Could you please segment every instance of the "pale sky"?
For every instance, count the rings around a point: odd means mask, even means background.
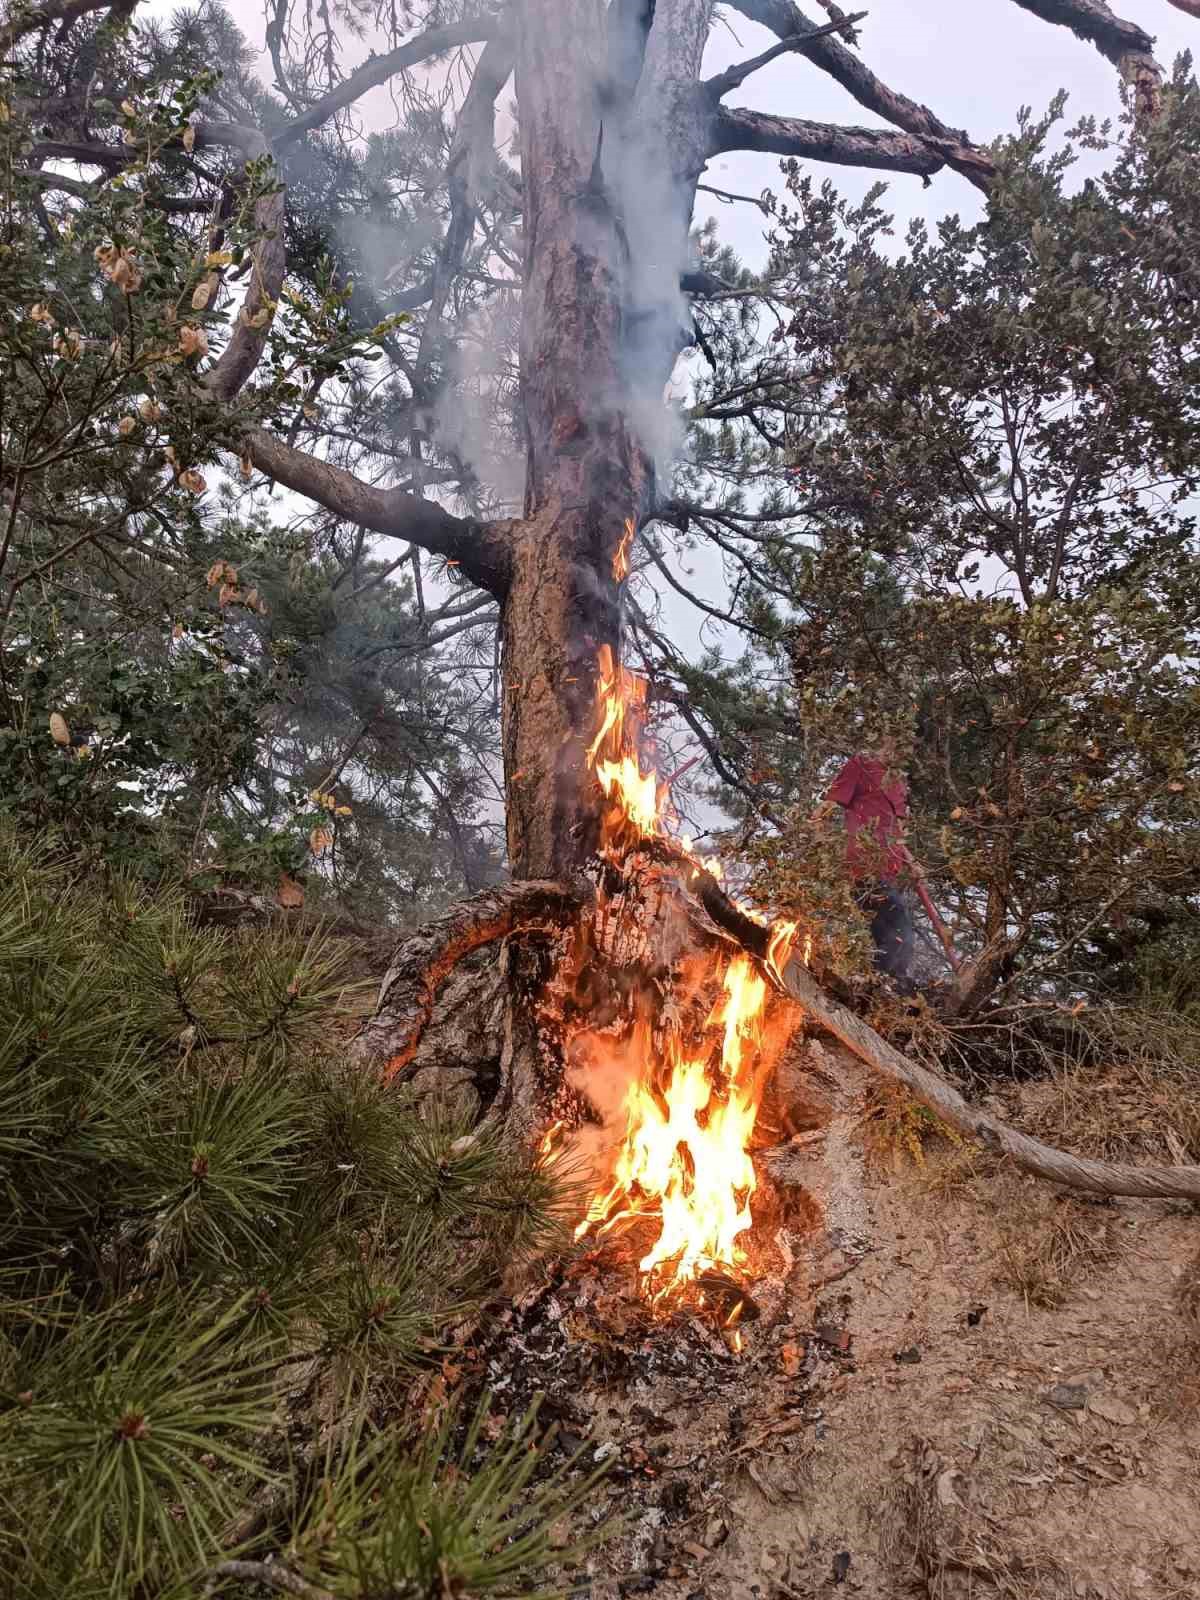
[[[947,126],[964,129],[980,145],[1014,129],[1019,107],[1029,105],[1040,114],[1060,88],[1068,90],[1067,122],[1087,113],[1115,119],[1121,109],[1117,71],[1100,53],[1064,28],[1048,25],[1009,0],[844,0],[843,11],[869,10],[860,28],[859,54],[888,87],[928,106]],[[783,56],[752,76],[726,103],[821,121],[879,127],[890,126],[858,105],[834,80],[801,58]],[[924,189],[920,177],[857,171],[810,163],[812,172],[829,174],[843,194],[858,200],[878,177],[885,177],[901,235],[907,219],[919,214],[932,221],[957,210],[967,222],[982,216],[982,197],[965,179],[945,169]],[[1200,23],[1163,0],[1112,0],[1112,10],[1157,37],[1156,57],[1168,72],[1182,50],[1200,51]],[[761,218],[754,207],[724,205],[704,194],[698,196],[697,220],[716,214],[725,236],[753,267],[763,259]],[[777,159],[752,153],[720,157],[708,167],[708,178],[716,187],[757,195],[764,187],[780,185]],[[775,38],[729,11],[709,42],[710,72],[766,49]],[[819,20],[818,6],[802,5],[805,14]]]

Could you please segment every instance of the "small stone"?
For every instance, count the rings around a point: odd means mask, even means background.
[[[1054,1386],[1045,1397],[1048,1403],[1060,1410],[1077,1411],[1085,1409],[1088,1402],[1088,1390],[1086,1385],[1080,1384],[1061,1383]]]
[[[706,1548],[710,1551],[717,1548],[725,1542],[729,1535],[729,1527],[722,1517],[712,1517],[708,1523],[703,1542]]]

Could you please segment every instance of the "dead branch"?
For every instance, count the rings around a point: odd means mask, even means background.
[[[1022,1169],[1067,1187],[1106,1195],[1200,1199],[1200,1166],[1158,1167],[1106,1163],[1073,1155],[1043,1143],[970,1106],[949,1083],[904,1057],[855,1014],[828,998],[814,977],[801,962],[791,961],[783,975],[786,989],[814,1021],[829,1031],[865,1063],[900,1084],[948,1124],[989,1150],[1006,1155]]]
[[[370,58],[326,95],[287,125],[273,140],[276,150],[285,148],[307,133],[327,122],[331,117],[398,73],[456,47],[493,38],[496,32],[496,18],[482,15],[455,24],[430,29],[390,51]]]
[[[995,178],[995,166],[990,154],[972,144],[965,132],[945,126],[930,109],[890,89],[837,37],[825,36],[813,40],[807,56],[866,108],[906,132],[926,142],[947,164],[985,192]],[[806,18],[792,0],[730,0],[733,8],[782,39],[799,33],[809,37],[822,32],[824,27]]]
[[[858,127],[843,127],[800,118],[782,117],[747,109],[718,106],[709,120],[706,158],[734,150],[754,151],[882,170],[912,173],[929,177],[945,164],[942,155],[924,140],[901,133]]]
[[[1162,72],[1153,54],[1154,39],[1139,26],[1117,17],[1103,0],[1016,0],[1017,4],[1045,21],[1068,28],[1078,37],[1093,44],[1118,70],[1122,78],[1135,92],[1137,109],[1140,114],[1155,116],[1160,105]]]
[[[130,8],[112,6],[112,0],[71,0],[68,4],[49,5],[23,10],[14,7],[12,16],[0,26],[0,53],[7,53],[22,38],[34,31],[59,23],[63,32],[86,14],[109,7],[123,13]]]
[[[381,1063],[384,1079],[391,1079],[411,1064],[433,1008],[436,991],[453,968],[474,950],[507,937],[560,929],[590,905],[595,891],[585,879],[566,886],[552,881],[527,880],[488,889],[457,905],[441,917],[424,925],[399,946],[382,984],[375,1014],[355,1043],[355,1058],[365,1063]]]
[[[754,57],[733,66],[705,81],[701,88],[718,99],[739,87],[751,75],[784,53],[807,53],[818,40],[841,31],[848,25],[861,20],[869,14],[865,10],[834,21],[812,33],[799,33],[783,38],[774,46]]]

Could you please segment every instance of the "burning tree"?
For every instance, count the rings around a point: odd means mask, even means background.
[[[814,23],[789,0],[734,0],[733,8],[777,37],[768,50],[706,80],[701,66],[717,9],[711,0],[532,0],[378,10],[390,46],[343,75],[338,64],[335,15],[323,7],[312,27],[281,0],[267,27],[275,93],[243,76],[213,90],[195,119],[168,130],[150,156],[138,144],[123,80],[137,68],[150,95],[154,74],[122,34],[132,8],[74,4],[14,12],[3,33],[19,69],[10,96],[31,129],[21,156],[37,192],[73,191],[61,163],[89,166],[146,197],[112,248],[135,255],[144,210],[187,213],[211,193],[217,233],[249,186],[255,195],[244,248],[209,250],[192,305],[207,316],[216,358],[188,373],[227,457],[360,530],[403,540],[461,591],[455,622],[497,616],[508,853],[514,883],[461,906],[400,949],[360,1053],[393,1075],[414,1070],[439,990],[470,999],[471,1031],[491,1034],[495,988],[455,971],[475,949],[503,944],[503,1043],[487,1092],[492,1114],[526,1135],[591,1115],[595,1042],[602,1033],[635,1062],[619,1188],[593,1205],[591,1223],[652,1203],[663,1228],[646,1270],[670,1260],[687,1277],[736,1258],[753,1183],[744,1156],[771,1051],[800,1005],[974,1136],[1059,1179],[1117,1192],[1198,1194],[1200,1173],[1105,1168],[1048,1152],[970,1111],[946,1085],[913,1067],[822,994],[803,959],[803,930],[769,923],[738,906],[662,822],[667,798],[636,732],[636,686],[621,666],[623,593],[631,542],[666,511],[657,468],[672,445],[663,392],[693,331],[688,303],[727,287],[693,268],[688,245],[694,198],[706,161],[741,149],[930,178],[949,167],[986,192],[995,176],[991,154],[879,80],[852,48],[861,14]],[[391,297],[386,318],[360,285],[330,280],[323,313],[294,288],[308,246],[291,197],[339,167],[334,136],[366,93],[388,83],[417,116],[431,68],[453,50],[468,79],[439,165],[422,158],[425,193],[445,191],[446,215],[429,270]],[[443,473],[434,421],[454,339],[481,280],[508,272],[503,291],[519,309],[517,414],[525,453],[522,515],[455,514],[439,486],[464,487],[465,474]],[[304,431],[322,388],[341,377],[309,349],[301,363],[288,343],[288,308],[317,325],[334,300],[371,327],[407,384],[392,434],[408,441],[400,474],[346,466],[318,427]],[[828,74],[891,130],[834,126],[728,107],[726,97],[784,52]],[[1044,21],[1069,28],[1115,63],[1144,118],[1157,114],[1161,77],[1148,35],[1097,0],[1014,0]],[[698,1166],[710,1137],[719,1143],[722,1199],[698,1235],[673,1233],[672,1204],[707,1191]],[[519,172],[496,158],[496,104],[514,82]],[[78,40],[70,71],[44,45]],[[84,62],[88,91],[67,89]],[[413,317],[401,340],[394,314]],[[121,288],[134,308],[140,283]]]

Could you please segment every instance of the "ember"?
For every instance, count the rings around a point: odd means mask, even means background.
[[[726,1282],[746,1269],[745,1235],[752,1225],[751,1199],[758,1184],[749,1147],[773,1055],[763,1050],[769,985],[751,956],[716,949],[704,955],[700,971],[689,961],[685,996],[676,970],[667,996],[661,984],[645,982],[635,997],[632,1027],[621,1042],[607,1040],[607,1059],[630,1075],[622,1109],[624,1129],[608,1186],[595,1196],[576,1234],[600,1239],[622,1225],[650,1218],[658,1230],[639,1264],[644,1292],[653,1305],[664,1306],[691,1291],[698,1302],[719,1310],[722,1296],[709,1295],[704,1280]],[[638,743],[646,684],[616,663],[607,648],[600,657],[598,730],[587,755],[607,803],[602,822],[601,854],[628,877],[638,848],[666,836],[667,786],[644,767]],[[765,967],[778,979],[798,938],[796,924],[780,922],[772,927]],[[744,1299],[736,1295],[721,1314],[731,1346],[740,1348]],[[702,867],[685,843],[674,842],[686,876]],[[606,1040],[591,1034],[588,1054],[604,1064]]]

